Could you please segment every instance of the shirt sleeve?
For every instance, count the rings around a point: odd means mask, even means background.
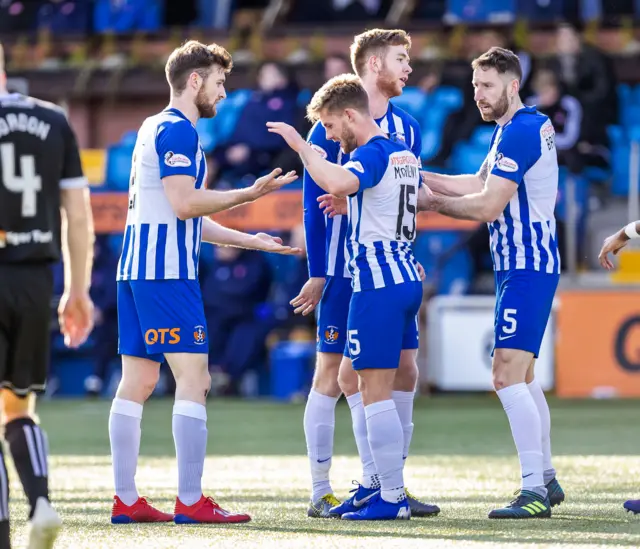
[[[497,145],[495,161],[490,173],[510,180],[519,185],[523,180],[524,175],[541,156],[541,147],[540,128],[536,126],[523,125],[517,126],[511,125],[503,132]]]
[[[326,226],[325,217],[319,207],[317,198],[326,193],[313,179],[305,168],[303,176],[303,219],[309,277],[324,277],[326,273]],[[337,162],[338,145],[334,142],[327,140],[324,128],[318,121],[309,132],[308,142],[315,151],[327,160],[333,163]]]
[[[87,186],[87,180],[84,175],[82,166],[80,153],[75,135],[65,116],[61,114],[63,122],[62,128],[62,132],[64,143],[64,151],[62,175],[60,182],[60,188],[64,189],[83,188]]]
[[[389,156],[375,144],[366,144],[359,148],[352,154],[350,160],[342,166],[358,177],[359,183],[359,187],[358,192],[374,187],[380,182],[387,168],[389,160]]]
[[[411,129],[413,133],[413,140],[411,144],[411,150],[418,160],[418,166],[420,170],[422,167],[421,159],[422,143],[422,137],[419,125],[416,123],[411,125]]]
[[[176,175],[187,175],[195,178],[197,175],[196,156],[198,149],[198,140],[196,131],[188,121],[182,120],[176,122],[168,122],[161,124],[158,128],[156,136],[156,150],[159,158],[160,178]]]

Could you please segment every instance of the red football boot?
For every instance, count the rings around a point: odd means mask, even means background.
[[[176,524],[220,523],[241,523],[250,521],[251,517],[247,514],[235,513],[231,513],[223,509],[210,497],[206,497],[202,495],[199,501],[189,507],[185,505],[176,497],[175,514],[174,519]]]
[[[114,496],[114,502],[112,510],[111,523],[116,524],[143,523],[166,522],[171,522],[174,518],[172,514],[162,512],[150,505],[145,498],[141,497],[131,506],[125,505],[118,496]]]

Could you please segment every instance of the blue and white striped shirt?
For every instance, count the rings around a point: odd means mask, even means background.
[[[175,175],[187,175],[195,178],[194,187],[200,190],[206,179],[206,160],[195,128],[187,118],[177,109],[170,108],[145,120],[139,131],[133,155],[129,194],[129,205],[122,251],[117,272],[117,280],[197,279],[202,226],[202,218],[179,220],[166,197],[162,181],[164,177]]]
[[[407,147],[405,143],[377,136],[355,150],[344,167],[359,178],[359,190],[348,199],[348,217],[347,246],[350,256],[349,269],[353,279],[353,291],[373,290],[397,284],[420,281],[411,247],[416,235],[417,194],[420,183],[420,161]]]
[[[532,107],[524,107],[518,111],[510,121],[502,127],[497,126],[492,137],[490,150],[486,160],[490,173],[511,180],[518,185],[517,190],[501,215],[494,221],[489,223],[491,251],[495,270],[525,269],[560,274],[560,260],[554,212],[558,187],[558,169],[554,127],[549,118]]]
[[[323,215],[318,206],[317,198],[325,193],[305,170],[303,182],[304,206],[304,223],[309,273],[309,277],[341,276],[349,279],[351,275],[348,267],[349,255],[345,244],[348,225],[346,216],[336,216],[331,219]],[[386,114],[376,121],[382,130],[392,138],[406,143],[418,159],[420,158],[422,143],[419,125],[413,117],[390,102]],[[318,121],[309,133],[308,141],[314,149],[326,159],[333,163],[343,164],[349,160],[349,155],[342,152],[338,142],[326,139],[326,130]]]

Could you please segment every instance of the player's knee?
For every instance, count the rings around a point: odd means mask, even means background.
[[[526,369],[521,366],[522,361],[517,354],[504,351],[496,350],[492,366],[492,375],[494,388],[497,391],[515,384],[525,382]]]
[[[19,396],[6,389],[2,391],[2,412],[4,423],[23,417],[30,417],[34,409],[35,396],[32,394],[25,396]]]
[[[341,395],[341,390],[338,379],[340,363],[340,356],[335,357],[332,355],[323,354],[319,354],[312,384],[312,388],[316,391],[327,396],[337,397]]]
[[[414,391],[418,381],[419,373],[416,361],[414,355],[410,355],[401,357],[400,364],[394,380],[394,389],[400,391],[405,391],[407,392]]]
[[[349,366],[340,367],[338,378],[339,387],[342,393],[346,396],[350,396],[360,391],[360,381],[357,374],[349,364]]]

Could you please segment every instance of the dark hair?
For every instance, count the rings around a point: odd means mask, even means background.
[[[495,68],[499,74],[510,73],[517,77],[518,81],[522,81],[522,68],[518,56],[510,50],[499,47],[493,47],[486,52],[472,61],[471,65],[474,71],[478,68],[483,70],[487,70],[491,68]]]
[[[371,29],[354,37],[354,41],[350,48],[351,62],[354,72],[359,76],[363,76],[365,67],[370,56],[374,55],[382,57],[388,47],[402,45],[408,51],[411,47],[411,39],[406,31],[398,29],[389,30],[383,29]]]
[[[196,72],[205,78],[209,75],[213,66],[217,65],[227,73],[231,71],[233,64],[231,56],[224,48],[216,44],[206,45],[192,39],[173,51],[166,62],[165,71],[167,80],[173,91],[178,95],[185,89],[188,77],[192,72]]]
[[[321,110],[327,109],[330,113],[350,108],[357,110],[363,113],[368,113],[369,109],[368,96],[358,76],[351,74],[344,74],[335,77],[326,82],[314,95],[307,107],[307,117],[313,124],[319,119]]]

